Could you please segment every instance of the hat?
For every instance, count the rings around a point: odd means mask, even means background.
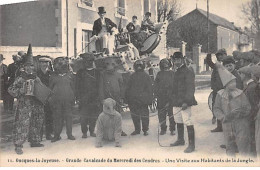
[[[183,54],[180,52],[175,52],[171,57],[172,59],[179,58],[183,58]]]
[[[150,12],[146,12],[145,15],[146,16],[150,16],[151,18],[151,13]]]
[[[0,56],[0,61],[3,61],[5,59],[1,53]]]
[[[87,53],[80,54],[80,57],[85,60],[88,61],[94,61],[95,57],[93,53],[91,53],[87,52]]]
[[[220,78],[224,87],[232,80],[236,79],[236,77],[231,73],[223,66],[220,64],[215,65],[217,66],[219,75],[220,75]]]
[[[223,65],[230,64],[230,63],[235,64],[235,61],[233,57],[231,56],[226,56],[228,57],[224,58],[222,62],[223,62]]]
[[[98,14],[101,14],[106,13],[105,9],[102,5],[101,7],[98,7]]]
[[[249,66],[245,66],[239,69],[240,74],[241,73],[250,75],[251,73],[251,67]]]
[[[134,18],[137,19],[137,18],[138,17],[134,15],[132,18],[133,20]]]
[[[24,65],[33,65],[34,64],[33,59],[32,49],[31,44],[29,44],[27,53],[28,54],[24,55]]]
[[[215,55],[223,55],[223,54],[227,55],[226,49],[222,48],[223,49],[219,49],[216,53]]]
[[[255,76],[260,78],[260,66],[258,65],[254,65],[252,66],[251,67],[251,73]]]
[[[19,51],[18,54],[20,56],[22,56],[26,54],[25,52],[21,51]]]
[[[40,59],[39,57],[39,62],[51,62],[51,59],[46,57],[41,57]]]

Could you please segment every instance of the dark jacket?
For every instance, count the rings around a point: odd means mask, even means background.
[[[189,69],[188,69],[186,65],[184,65],[177,69],[177,70],[174,75],[173,84],[172,101],[173,108],[174,107],[181,107],[182,105],[182,104],[186,103],[188,106],[197,105],[197,103],[194,96],[195,90],[195,76],[193,72]]]
[[[154,86],[154,94],[157,99],[158,104],[157,106],[159,109],[165,107],[165,106],[168,102],[170,104],[171,101],[170,101],[173,88],[173,86],[174,72],[170,70],[168,71],[159,71],[155,79]]]
[[[95,21],[94,22],[92,36],[96,35],[97,36],[100,32],[102,29],[102,25],[100,17],[99,19],[98,19]],[[113,27],[117,28],[117,25],[110,20],[109,18],[105,18],[106,27],[108,32],[111,34],[112,34],[111,30]]]
[[[37,70],[37,75],[40,79],[42,83],[48,87],[49,85],[49,80],[52,73],[53,75],[53,72],[49,70],[44,74],[40,69],[38,72]]]
[[[131,75],[127,85],[126,92],[126,103],[128,103],[130,105],[138,104],[139,105],[148,105],[152,103],[153,97],[152,83],[151,79],[149,75],[143,71],[137,71],[139,72],[135,72]]]
[[[244,92],[248,99],[250,104],[251,104],[251,110],[250,112],[251,120],[255,120],[255,119],[257,115],[257,111],[258,113],[259,109],[258,105],[260,101],[260,95],[259,86],[256,82],[252,81],[254,82],[249,83],[247,87],[244,91]]]
[[[14,79],[20,75],[19,73],[19,75],[17,74],[19,71],[19,67],[18,63],[10,63],[12,64],[8,65],[7,72],[9,78],[8,82],[9,86],[16,80]]]
[[[211,88],[216,94],[217,92],[218,91],[224,88],[218,72],[216,66],[212,61],[211,55],[207,55],[206,59],[206,63],[213,69],[211,76]]]
[[[3,63],[0,67],[0,74],[1,78],[0,82],[1,81],[0,83],[1,91],[0,95],[0,99],[4,99],[2,98],[7,94],[8,82],[7,70],[7,66],[4,64]]]
[[[150,20],[142,21],[141,26],[141,30],[146,30],[147,29],[153,31],[155,31],[155,27],[153,22],[149,19]]]

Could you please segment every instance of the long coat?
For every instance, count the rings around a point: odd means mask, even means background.
[[[85,69],[81,69],[77,72],[76,77],[76,97],[79,102],[79,107],[81,116],[92,115],[98,117],[98,115],[101,111],[101,102],[99,96],[99,87],[100,73],[98,70],[94,69],[90,70]]]
[[[0,69],[0,79],[1,77],[0,82],[1,89],[0,98],[2,100],[4,100],[7,93],[8,83],[7,67],[5,64],[1,64]]]
[[[185,103],[189,106],[197,105],[197,100],[196,102],[194,94],[195,92],[195,76],[193,72],[185,65],[183,65],[179,68],[178,68],[174,75],[173,84],[173,89],[171,97],[173,107],[183,107],[181,106]]]
[[[14,97],[16,97],[18,102],[17,106],[15,110],[15,120],[13,132],[14,138],[13,136],[14,144],[17,146],[22,146],[23,144],[27,139],[29,136],[29,141],[32,143],[39,143],[41,140],[41,136],[40,134],[44,119],[44,107],[42,103],[37,99],[33,96],[25,96],[23,91],[22,91],[26,78],[22,76],[18,76],[15,80],[13,84],[8,88],[8,92]]]
[[[155,79],[154,86],[154,94],[157,99],[158,104],[157,106],[159,109],[162,108],[168,103],[170,104],[171,102],[171,96],[173,88],[173,86],[174,72],[170,70],[168,71],[159,71]]]
[[[98,35],[102,29],[102,23],[100,18],[94,21],[92,36],[94,35],[98,36]],[[105,18],[106,27],[108,32],[111,34],[112,34],[111,30],[113,29],[111,28],[117,28],[117,25],[108,18]]]

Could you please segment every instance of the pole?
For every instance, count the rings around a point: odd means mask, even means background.
[[[69,15],[68,6],[68,0],[66,0],[66,32],[67,46],[67,56],[69,56],[69,28],[68,28],[69,26],[68,21],[69,20],[68,16],[69,18],[68,13]]]
[[[207,51],[209,54],[209,0],[207,0]]]

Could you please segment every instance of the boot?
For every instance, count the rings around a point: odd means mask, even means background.
[[[44,145],[39,143],[31,143],[30,146],[33,147],[44,147]]]
[[[165,135],[166,133],[166,131],[165,130],[161,130],[160,133],[160,135]]]
[[[188,135],[189,143],[188,147],[183,151],[186,153],[190,153],[194,151],[195,149],[195,136],[194,127],[192,124],[191,126],[187,126]]]
[[[52,143],[57,141],[61,140],[61,137],[59,136],[54,136],[54,137],[51,141]]]
[[[75,140],[75,137],[72,135],[68,135],[68,139],[71,140]]]
[[[176,142],[169,145],[172,146],[180,146],[185,144],[184,137],[184,124],[182,123],[177,123],[178,138]]]
[[[90,136],[92,137],[96,137],[96,134],[94,132],[90,132]]]
[[[134,131],[130,134],[133,136],[139,134],[140,134],[140,132]]]
[[[217,132],[223,132],[222,126],[222,122],[219,120],[217,120],[217,127],[215,129],[211,130],[212,133]]]

